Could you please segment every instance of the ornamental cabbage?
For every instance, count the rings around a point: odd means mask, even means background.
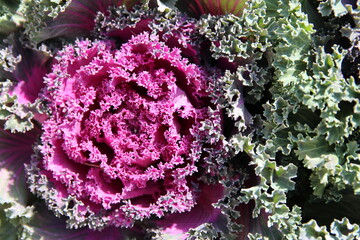
[[[221,122],[220,111],[210,113],[211,102],[206,91],[209,82],[216,74],[189,62],[176,47],[171,49],[154,34],[143,33],[133,37],[119,49],[115,49],[115,42],[103,41],[92,42],[88,40],[77,41],[75,45],[69,45],[59,52],[51,71],[45,78],[46,86],[44,92],[44,97],[50,112],[49,117],[43,125],[40,150],[42,157],[37,164],[38,172],[37,177],[44,176],[51,185],[55,195],[44,197],[47,202],[53,201],[55,212],[66,204],[61,200],[71,198],[76,205],[71,208],[77,212],[74,216],[67,211],[62,212],[79,224],[97,228],[108,225],[121,226],[131,226],[134,220],[142,220],[153,216],[162,217],[168,212],[177,213],[190,211],[198,202],[207,186],[197,180],[196,174],[199,170],[205,137],[205,132],[200,129],[202,121],[208,118]],[[215,201],[222,196],[222,186],[213,186],[214,190],[211,194],[216,196]],[[41,194],[38,184],[35,180],[30,187]],[[100,221],[101,225],[92,226],[89,221]]]

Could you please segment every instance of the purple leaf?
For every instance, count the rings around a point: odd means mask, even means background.
[[[38,128],[34,128],[34,129],[26,133],[9,133],[11,132],[6,130],[0,129],[0,168],[5,168],[13,171],[19,175],[23,175],[23,167],[24,163],[29,163],[32,152],[32,146],[35,142],[40,134],[40,130]]]
[[[8,131],[0,129],[0,172],[5,175],[0,175],[1,179],[0,189],[2,190],[0,194],[0,199],[5,202],[9,201],[11,202],[16,201],[22,204],[27,204],[28,192],[25,178],[24,165],[25,163],[29,163],[32,155],[32,146],[39,136],[40,132],[39,128],[35,128],[27,133],[11,133]]]
[[[199,17],[203,14],[219,15],[223,15],[229,13],[236,15],[241,15],[242,11],[246,4],[246,0],[224,0],[226,1],[220,0],[183,0],[177,2],[177,6],[180,10],[185,12],[194,17]]]
[[[51,38],[60,37],[77,37],[89,35],[93,29],[95,25],[94,21],[96,16],[99,11],[106,14],[109,6],[119,6],[123,4],[130,8],[136,4],[138,4],[141,0],[73,0],[64,12],[60,13],[56,18],[48,22],[48,26],[46,27],[45,31],[38,36],[40,41],[43,41]]]
[[[21,56],[21,61],[17,65],[15,70],[13,73],[13,80],[17,82],[14,88],[11,93],[17,95],[19,103],[23,104],[30,103],[34,103],[38,97],[41,90],[45,85],[43,79],[43,77],[48,73],[48,66],[50,61],[50,57],[41,52],[30,49],[26,49],[16,44],[15,54]]]
[[[197,205],[194,206],[191,211],[187,212],[174,214],[170,214],[161,220],[157,221],[158,225],[164,229],[163,234],[174,237],[177,236],[181,239],[185,239],[190,228],[195,228],[205,223],[214,223],[221,213],[220,209],[215,208],[211,205],[216,202],[223,197],[223,187],[219,184],[215,185],[204,185],[200,188],[201,192],[198,197],[197,201]]]
[[[144,238],[140,231],[133,229],[124,229],[112,227],[109,227],[102,230],[94,230],[86,228],[74,229],[68,229],[64,218],[59,218],[55,217],[51,211],[47,210],[45,206],[39,204],[36,208],[36,214],[27,225],[30,227],[33,232],[32,239],[55,240],[96,240],[100,239],[113,240],[119,240],[128,239],[129,235],[135,239],[140,239]]]

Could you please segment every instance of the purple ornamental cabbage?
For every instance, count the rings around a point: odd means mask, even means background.
[[[166,43],[157,35],[146,31],[132,37],[118,48],[113,40],[77,40],[75,44],[67,46],[58,52],[50,73],[44,77],[46,85],[42,92],[50,114],[43,125],[39,157],[28,169],[30,189],[46,200],[47,206],[57,214],[68,216],[68,226],[75,227],[87,226],[96,229],[109,226],[130,227],[138,220],[155,219],[159,226],[163,227],[165,233],[178,233],[183,237],[185,232],[206,222],[214,222],[220,214],[220,210],[211,206],[223,196],[223,187],[219,184],[207,184],[199,180],[201,173],[205,167],[204,154],[204,147],[222,148],[220,142],[207,142],[208,134],[202,127],[204,121],[210,119],[214,125],[221,126],[221,113],[211,102],[208,91],[209,85],[219,74],[218,70],[202,67],[190,62],[180,48],[167,46],[173,44],[174,39]],[[221,132],[221,127],[215,131]]]

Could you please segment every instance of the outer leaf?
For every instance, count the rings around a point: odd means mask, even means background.
[[[344,218],[340,221],[338,220],[334,220],[334,221],[331,225],[331,233],[334,234],[337,239],[348,239],[346,240],[356,239],[360,234],[360,230],[359,226],[355,224],[351,224],[348,219]]]
[[[24,163],[30,162],[30,157],[32,153],[32,145],[35,141],[39,130],[35,129],[25,134],[12,134],[9,132],[4,130],[0,130],[0,174],[1,178],[0,185],[0,235],[2,239],[6,236],[10,239],[17,239],[23,234],[28,235],[29,233],[24,225],[33,214],[33,208],[28,206],[29,194],[26,183],[24,169]],[[9,235],[9,230],[12,233]]]
[[[339,0],[328,0],[320,3],[319,8],[320,13],[324,16],[329,16],[332,12],[334,13],[336,17],[338,17],[342,16],[347,13],[347,12],[343,4],[343,1]]]
[[[200,196],[199,195],[198,203],[191,211],[183,213],[169,215],[165,219],[158,221],[159,225],[163,228],[162,234],[164,234],[166,239],[178,237],[177,239],[184,239],[188,236],[188,232],[191,228],[196,229],[195,233],[197,234],[201,231],[202,227],[207,224],[210,228],[214,228],[211,223],[216,223],[217,219],[222,217],[221,216],[220,210],[213,207],[212,204],[217,202],[216,201],[223,196],[223,188],[220,184],[213,186],[209,185],[204,187]],[[221,229],[213,229],[214,234]],[[191,236],[191,230],[190,233]]]
[[[37,41],[43,41],[47,39],[58,37],[71,37],[88,36],[93,29],[95,25],[95,18],[98,12],[103,12],[101,13],[107,14],[108,8],[110,6],[119,6],[123,4],[130,8],[141,1],[139,0],[107,0],[103,1],[99,0],[73,0],[66,8],[64,12],[60,13],[56,18],[49,21],[45,30],[41,32],[39,36],[37,37]]]
[[[40,114],[38,97],[44,84],[43,78],[46,73],[50,57],[42,51],[27,49],[22,46],[19,40],[14,37],[12,41],[15,44],[10,48],[6,48],[1,51],[6,54],[0,61],[0,76],[5,78],[12,79],[0,83],[0,120],[5,120],[5,129],[9,129],[13,132],[24,132],[33,128],[33,117],[41,122],[41,114]]]
[[[21,133],[13,134],[6,130],[0,129],[0,167],[6,169],[15,173],[19,172],[20,174],[23,170],[24,163],[29,163],[32,152],[32,146],[35,142],[40,132],[38,128],[36,128],[31,131],[27,133],[23,134]],[[18,175],[21,176],[21,174]]]
[[[1,239],[8,240],[16,240],[17,238],[17,232],[15,227],[8,221],[7,220],[5,216],[5,214],[1,209],[0,214],[0,235]]]
[[[20,11],[25,18],[24,28],[24,33],[29,39],[31,44],[35,47],[39,40],[39,33],[44,29],[46,25],[46,21],[55,18],[61,12],[65,10],[66,6],[68,6],[71,0],[58,1],[59,0],[35,0],[33,1],[24,1],[23,7]]]
[[[1,0],[0,3],[0,38],[9,34],[17,29],[24,20],[22,16],[18,13],[18,9],[21,8],[21,2],[20,0],[16,0],[12,1]]]
[[[66,223],[64,219],[55,217],[52,212],[46,209],[46,206],[40,205],[36,207],[36,214],[25,226],[32,232],[31,239],[54,240],[96,240],[105,238],[111,240],[138,239],[144,238],[144,236],[141,232],[136,230],[132,232],[128,229],[114,228],[106,228],[100,231],[93,230],[86,228],[74,229],[70,229],[66,228]]]
[[[13,46],[11,46],[0,50],[0,77],[2,78],[6,78],[12,75],[8,73],[14,71],[16,67],[16,64],[20,62],[21,60],[21,56],[14,56],[13,53]]]
[[[194,17],[199,17],[204,14],[219,15],[223,15],[231,13],[238,16],[242,14],[243,10],[246,5],[246,0],[209,0],[183,0],[179,1],[175,4],[180,10],[185,12]]]
[[[16,95],[20,104],[33,103],[38,97],[42,88],[45,86],[43,78],[48,71],[48,66],[51,61],[50,56],[44,52],[38,50],[28,49],[21,45],[21,42],[15,38],[21,36],[15,36],[13,42],[14,40],[14,56],[21,56],[21,60],[16,66],[16,70],[11,74],[13,75],[11,79],[16,82],[15,88],[10,92]]]

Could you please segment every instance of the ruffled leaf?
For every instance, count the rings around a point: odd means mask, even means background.
[[[33,120],[35,119],[41,122],[43,117],[41,114],[40,106],[38,97],[44,85],[43,77],[44,77],[48,70],[48,65],[50,58],[48,55],[41,51],[23,48],[18,39],[14,39],[12,48],[8,48],[1,50],[6,54],[0,63],[1,65],[0,74],[9,80],[0,82],[0,120],[5,120],[5,129],[9,129],[13,132],[25,132],[30,130],[34,127]]]
[[[27,197],[26,185],[24,179],[19,179],[15,176],[13,171],[10,171],[2,167],[0,170],[1,177],[0,188],[0,239],[19,239],[21,235],[26,235],[29,233],[24,225],[26,223],[27,223],[33,214],[33,208],[29,206],[26,206],[26,195]]]
[[[14,71],[16,67],[16,66],[21,60],[21,56],[14,56],[13,53],[13,46],[9,46],[0,50],[0,77],[3,79],[9,78],[11,75],[10,73]]]
[[[142,2],[139,0],[108,0],[104,1],[98,0],[93,1],[91,0],[74,0],[66,7],[65,11],[61,12],[55,19],[49,21],[44,31],[39,34],[36,41],[43,41],[47,39],[58,37],[71,37],[88,36],[93,29],[95,25],[95,18],[98,12],[106,14],[109,6],[117,6],[124,5],[130,8],[136,4]]]
[[[7,93],[12,85],[9,81],[0,84],[2,88],[2,93],[0,96],[0,120],[4,120],[3,125],[4,123],[4,129],[9,130],[12,132],[25,132],[31,130],[34,126],[32,119],[33,119],[34,115],[31,109],[36,107],[29,105],[25,105],[19,104],[17,100],[17,96],[12,96]]]
[[[31,231],[31,239],[58,240],[95,240],[99,239],[104,238],[111,240],[128,239],[140,239],[145,237],[141,231],[137,229],[132,229],[110,228],[106,228],[100,231],[92,230],[87,228],[73,229],[69,229],[66,227],[66,223],[64,219],[55,217],[53,213],[45,208],[47,207],[43,205],[38,205],[35,210],[36,210],[36,216],[35,214],[25,226]]]
[[[347,13],[347,12],[342,0],[325,0],[327,1],[322,1],[319,6],[319,12],[324,16],[329,16],[332,12],[336,17],[340,17]]]
[[[160,232],[157,233],[166,239],[186,239],[187,236],[195,235],[202,231],[204,232],[203,227],[206,225],[213,229],[214,234],[215,233],[224,229],[217,228],[219,227],[214,228],[218,219],[222,220],[221,215],[220,209],[215,208],[211,205],[215,203],[223,196],[223,187],[219,184],[215,185],[206,185],[202,187],[202,191],[197,202],[197,206],[193,207],[191,211],[182,213],[172,214],[167,216],[162,220],[157,221],[157,222],[161,228]],[[211,239],[211,235],[208,235],[209,239]]]
[[[348,219],[344,218],[341,221],[336,219],[331,225],[331,233],[338,239],[346,239],[350,240],[351,239],[355,239],[359,237],[360,235],[360,230],[359,225],[353,224],[350,223]]]
[[[0,3],[0,39],[13,32],[17,30],[21,23],[23,23],[24,19],[21,15],[19,11],[21,8],[21,2],[20,0],[16,0],[12,1],[1,0]]]
[[[46,26],[46,22],[49,21],[59,15],[59,13],[63,12],[68,5],[70,4],[71,0],[57,1],[59,0],[35,0],[33,1],[24,1],[23,6],[20,12],[21,12],[25,19],[24,26],[24,35],[26,35],[29,41],[27,44],[31,44],[34,48],[39,40],[39,34],[43,31]]]

